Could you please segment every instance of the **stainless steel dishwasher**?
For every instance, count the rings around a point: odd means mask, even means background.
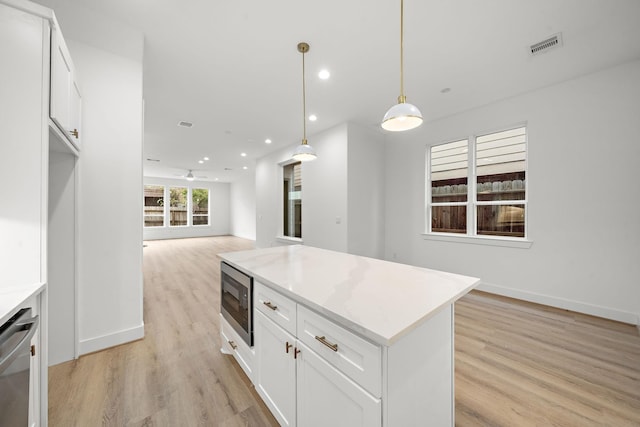
[[[28,425],[29,407],[30,361],[33,351],[31,344],[31,340],[37,329],[39,322],[39,316],[32,317],[31,307],[20,310],[0,327],[0,426],[7,427],[23,427]]]

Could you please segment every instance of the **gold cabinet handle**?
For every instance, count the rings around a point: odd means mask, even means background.
[[[74,130],[69,132],[71,133],[70,134],[74,136],[77,140],[79,137],[79,132],[78,130],[74,128]]]
[[[339,351],[338,350],[338,344],[333,344],[327,341],[325,337],[326,336],[315,336],[316,341],[317,340],[335,352]]]
[[[237,349],[237,345],[234,342],[234,341],[229,340],[228,342],[230,346],[231,346],[233,350],[236,350]]]
[[[273,305],[270,301],[264,301],[263,304],[267,306],[269,308],[275,311],[276,309],[277,311],[277,306]]]
[[[294,344],[289,344],[288,340],[286,343],[286,345],[285,349],[287,354],[289,353],[289,349],[294,346],[292,345]]]
[[[302,351],[300,350],[296,347],[294,349],[294,359],[297,359],[297,355]]]

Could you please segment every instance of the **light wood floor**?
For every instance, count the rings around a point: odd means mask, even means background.
[[[144,301],[145,339],[93,354],[49,368],[49,420],[51,426],[278,426],[262,402],[235,361],[219,352],[219,327],[217,315],[219,304],[219,262],[216,253],[251,248],[251,242],[233,237],[206,238],[147,242],[144,254]],[[456,426],[640,426],[640,338],[636,329],[631,326],[555,309],[475,292],[456,303]]]

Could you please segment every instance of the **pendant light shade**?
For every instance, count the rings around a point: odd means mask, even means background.
[[[293,155],[293,159],[304,162],[309,161],[316,160],[317,156],[314,149],[308,144],[305,138],[300,145],[296,149]]]
[[[309,51],[310,45],[304,42],[302,42],[297,44],[297,49],[302,55],[302,82],[303,116],[303,136],[302,143],[296,149],[292,157],[295,160],[305,162],[315,160],[317,156],[314,149],[308,143],[306,137],[306,98],[305,75],[305,53]]]
[[[406,97],[404,94],[404,83],[403,76],[404,72],[403,65],[404,60],[403,51],[403,32],[404,11],[403,0],[401,0],[400,44],[400,95],[398,98],[398,103],[390,108],[385,115],[381,124],[382,128],[388,131],[404,131],[416,128],[422,124],[423,120],[422,115],[417,107],[406,102]]]
[[[185,177],[187,181],[194,181],[195,178],[194,175],[193,175],[191,170],[190,169],[188,173]]]
[[[423,121],[421,113],[417,107],[413,105],[400,100],[399,97],[399,103],[391,107],[385,115],[381,124],[382,128],[388,131],[403,131],[415,128],[421,125]]]

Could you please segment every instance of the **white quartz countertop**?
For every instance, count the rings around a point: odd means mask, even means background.
[[[440,310],[463,296],[480,282],[477,278],[332,251],[301,245],[294,245],[219,254],[224,261],[252,276],[261,283],[326,316],[330,319],[381,345],[389,346]]]
[[[14,313],[18,311],[25,302],[34,295],[42,291],[45,285],[40,283],[35,283],[35,284],[12,287],[8,287],[0,288],[0,325],[4,324]]]

